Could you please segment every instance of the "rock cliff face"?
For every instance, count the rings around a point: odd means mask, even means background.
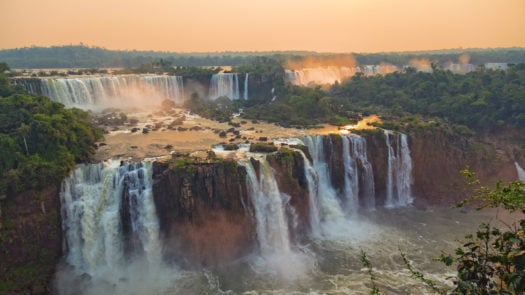
[[[280,191],[291,197],[288,202],[289,208],[293,208],[293,215],[288,217],[289,227],[292,231],[290,233],[292,240],[301,241],[305,239],[310,227],[309,220],[309,208],[310,206],[308,198],[308,184],[304,172],[304,161],[300,154],[284,147],[278,153],[272,154],[267,156],[267,160],[273,169]]]
[[[51,294],[51,283],[57,264],[62,252],[62,240],[60,220],[60,203],[57,188],[49,187],[40,192],[29,191],[0,202],[0,294],[7,292],[35,294]]]
[[[165,254],[168,259],[173,259],[185,266],[206,266],[215,265],[242,257],[252,250],[255,239],[254,222],[249,213],[251,209],[248,199],[245,181],[245,171],[234,162],[228,161],[220,161],[213,163],[187,163],[183,166],[180,161],[185,161],[176,159],[169,163],[154,163],[153,172],[153,192],[159,220],[161,235],[165,245]],[[180,253],[187,253],[181,258]]]
[[[365,136],[367,145],[367,155],[370,162],[373,168],[374,182],[374,186],[376,198],[376,205],[380,206],[385,203],[387,191],[386,184],[387,180],[387,176],[386,174],[388,162],[387,160],[388,154],[384,133],[380,132],[372,132]]]
[[[520,150],[523,153],[523,147],[509,143],[509,138],[501,139],[498,143],[504,147],[498,148],[496,144],[485,141],[478,141],[470,140],[435,130],[419,130],[409,133],[409,142],[413,163],[413,173],[414,177],[413,192],[416,197],[415,202],[416,206],[446,206],[454,204],[466,197],[468,193],[465,183],[465,179],[459,171],[468,166],[480,179],[485,184],[492,185],[498,180],[511,181],[517,179],[517,173],[513,162],[519,161]]]

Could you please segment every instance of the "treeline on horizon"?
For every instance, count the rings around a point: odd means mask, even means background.
[[[525,63],[510,65],[508,70],[494,70],[481,67],[477,70],[466,74],[457,74],[434,67],[432,73],[421,72],[409,67],[400,72],[383,75],[367,76],[359,73],[341,83],[337,83],[329,88],[296,86],[281,81],[283,68],[267,59],[262,66],[268,77],[275,76],[274,83],[277,95],[275,100],[269,97],[253,97],[246,101],[232,101],[244,108],[244,118],[264,120],[277,123],[283,126],[302,127],[326,123],[341,125],[352,123],[366,115],[375,114],[380,115],[384,120],[382,128],[401,131],[419,126],[431,124],[451,127],[456,133],[467,136],[486,131],[493,132],[506,127],[521,129],[525,126]],[[190,102],[188,107],[197,109],[202,108],[204,102]],[[212,103],[209,108],[215,108]]]
[[[69,45],[67,46],[39,47],[30,47],[0,50],[0,61],[9,64],[11,68],[31,68],[35,69],[42,68],[108,68],[135,67],[156,62],[161,59],[175,66],[235,66],[251,64],[260,56],[279,56],[287,59],[296,57],[313,56],[352,56],[358,64],[364,65],[369,64],[389,63],[398,66],[404,66],[414,59],[426,59],[434,63],[444,64],[448,62],[457,62],[460,55],[467,54],[472,64],[477,65],[488,63],[525,63],[525,48],[470,49],[460,49],[408,52],[376,53],[350,53],[346,54],[334,53],[319,53],[307,51],[244,52],[185,53],[150,51],[126,51],[110,50],[99,47],[92,47],[81,45]]]

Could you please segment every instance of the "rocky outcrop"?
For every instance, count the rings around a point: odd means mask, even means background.
[[[299,153],[287,148],[282,148],[277,153],[268,155],[267,160],[273,169],[280,191],[290,197],[288,204],[288,211],[293,210],[293,212],[288,212],[288,220],[289,224],[288,228],[293,230],[290,232],[292,240],[303,241],[307,238],[306,234],[308,233],[310,228],[309,213],[308,185],[306,177],[304,173],[304,161],[302,157]]]
[[[381,206],[385,203],[387,191],[386,185],[387,179],[388,154],[385,134],[380,130],[371,130],[362,135],[366,138],[367,152],[367,157],[373,168],[374,182],[375,196],[376,206]],[[363,205],[363,200],[360,200],[361,205]]]
[[[0,293],[27,294],[51,294],[51,284],[55,269],[61,255],[62,243],[62,238],[60,218],[60,206],[57,187],[49,187],[39,192],[33,191],[25,192],[15,196],[11,196],[5,200],[0,201]]]
[[[159,220],[161,235],[165,245],[165,256],[185,266],[209,266],[235,260],[251,252],[255,242],[255,231],[253,218],[249,212],[253,211],[247,195],[246,182],[246,174],[243,168],[237,166],[237,162],[217,160],[210,163],[194,162],[187,159],[175,159],[166,163],[154,162],[153,173],[153,192]]]

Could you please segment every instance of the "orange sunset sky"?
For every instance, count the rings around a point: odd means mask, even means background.
[[[324,52],[366,52],[423,50],[452,48],[525,47],[525,0],[183,0],[29,0],[0,0],[0,49],[34,46],[52,46],[84,43],[88,45],[116,49],[156,50],[182,52],[305,50]]]

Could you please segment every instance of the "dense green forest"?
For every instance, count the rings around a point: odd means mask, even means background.
[[[429,120],[433,119],[454,124],[457,130],[470,135],[476,130],[487,130],[506,126],[518,128],[525,126],[525,64],[512,65],[508,70],[486,70],[482,69],[463,75],[437,69],[430,73],[418,72],[409,67],[403,71],[385,75],[367,76],[358,74],[341,84],[336,84],[327,90],[316,88],[308,88],[290,85],[279,90],[276,102],[253,105],[257,99],[245,103],[253,106],[245,109],[244,117],[266,120],[286,126],[303,126],[324,123],[342,124],[359,119],[360,115],[377,114],[390,121],[388,128],[394,129],[409,116],[413,122],[417,117]]]
[[[95,150],[94,145],[95,141],[101,138],[101,132],[91,124],[88,113],[77,109],[65,109],[62,104],[50,101],[47,97],[31,95],[10,86],[3,72],[10,68],[4,63],[0,63],[0,151],[0,195],[6,197],[27,189],[40,189],[47,184],[59,184],[77,162],[89,161]]]
[[[318,58],[349,56],[351,54],[336,54],[299,51],[265,52],[225,52],[203,53],[184,53],[145,51],[126,51],[108,50],[103,48],[80,45],[68,45],[70,46],[32,47],[0,50],[0,61],[8,63],[12,68],[103,68],[126,67],[138,67],[145,64],[150,64],[162,59],[176,66],[234,66],[251,64],[259,56],[283,56],[291,60],[300,59],[305,56],[312,56]],[[457,57],[462,54],[470,56],[470,62],[477,65],[489,62],[520,63],[525,63],[525,48],[503,48],[501,49],[465,49],[413,52],[387,53],[351,53],[357,64],[379,64],[383,62],[389,63],[399,66],[407,65],[413,59],[427,59],[432,62],[443,64],[447,62],[457,62]]]

